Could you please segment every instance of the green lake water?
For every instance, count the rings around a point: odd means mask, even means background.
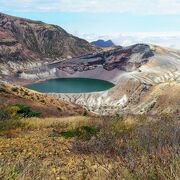
[[[80,78],[62,78],[58,79],[55,79],[49,80],[42,82],[34,84],[29,85],[25,86],[30,89],[45,93],[83,93],[94,92],[103,91],[111,88],[115,85],[114,84],[106,81],[94,79]]]

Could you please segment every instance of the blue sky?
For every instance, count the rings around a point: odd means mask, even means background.
[[[124,13],[103,13],[69,12],[39,12],[41,13],[36,12],[30,13],[32,12],[15,12],[7,10],[3,12],[17,16],[24,17],[36,20],[40,20],[48,23],[55,24],[59,25],[67,30],[72,32],[89,33],[102,33],[127,32],[169,32],[176,31],[180,30],[180,15],[145,15],[143,16],[139,15],[135,15]]]
[[[9,14],[17,16],[24,17],[36,20],[40,20],[49,23],[58,25],[62,27],[72,34],[82,37],[90,41],[100,38],[108,39],[112,39],[117,43],[123,45],[128,45],[132,43],[140,42],[144,41],[148,43],[154,43],[166,46],[175,47],[180,47],[180,0],[122,0],[107,0],[109,1],[101,0],[8,0],[0,0],[0,11]]]

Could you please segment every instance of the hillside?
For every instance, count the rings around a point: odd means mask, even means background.
[[[8,84],[0,84],[0,108],[7,108],[5,107],[9,105],[9,106],[19,104],[24,105],[31,108],[33,110],[40,113],[42,117],[58,117],[74,115],[79,115],[83,114],[85,110],[81,107],[77,105],[59,100],[50,96],[33,91],[27,89],[19,86],[15,86]],[[1,116],[1,111],[0,114]]]
[[[50,96],[26,89],[19,86],[5,85],[0,84],[0,168],[0,179],[30,179],[34,180],[39,179],[104,179],[170,179],[174,180],[178,179],[180,175],[179,158],[180,133],[179,112],[173,113],[166,111],[167,108],[179,107],[179,85],[171,83],[163,83],[156,87],[142,98],[153,98],[152,93],[159,92],[160,101],[156,105],[157,114],[134,115],[135,111],[131,114],[100,116],[85,113],[84,109],[76,105],[58,100]],[[158,110],[160,108],[165,110],[164,112]],[[138,109],[138,104],[133,105]],[[18,108],[23,106],[23,110]],[[30,112],[27,107],[32,109]]]
[[[27,69],[31,67],[36,67],[42,64],[50,62],[58,61],[91,53],[92,53],[98,50],[96,48],[86,41],[70,34],[60,27],[59,26],[47,24],[39,21],[32,21],[32,20],[15,17],[0,13],[0,77],[3,78],[21,69]]]

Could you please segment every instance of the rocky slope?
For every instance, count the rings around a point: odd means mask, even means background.
[[[59,63],[49,65],[40,69],[35,69],[22,73],[19,77],[26,79],[32,79],[33,81],[45,79],[51,77],[55,78],[60,77],[81,77],[103,79],[114,83],[115,85],[113,88],[107,91],[95,93],[75,94],[50,94],[58,98],[81,105],[90,110],[98,113],[100,112],[104,113],[109,112],[114,113],[116,112],[121,113],[125,112],[140,113],[156,113],[157,111],[163,113],[168,112],[177,113],[180,106],[180,98],[178,94],[180,94],[180,88],[179,84],[180,80],[180,52],[176,50],[163,48],[156,46],[152,46],[141,44],[131,46],[117,49],[86,56],[79,58],[74,58],[70,60]],[[163,102],[167,102],[162,105],[159,104]]]
[[[28,19],[19,18],[0,13],[0,71],[1,79],[6,78],[6,76],[12,73],[22,69],[27,69],[33,67],[41,66],[42,64],[61,60],[73,57],[80,56],[94,52],[98,49],[93,46],[86,41],[70,34],[65,31],[65,30],[58,26],[42,23],[44,22],[28,20]]]

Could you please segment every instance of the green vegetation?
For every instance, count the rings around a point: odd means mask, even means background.
[[[10,89],[14,92],[18,92],[18,87],[13,87]]]
[[[78,137],[85,140],[89,140],[91,137],[96,135],[98,131],[99,130],[95,127],[86,126],[82,126],[74,130],[72,130],[61,132],[59,134],[64,137],[67,138]]]
[[[0,87],[0,93],[6,92],[4,88]]]
[[[23,117],[38,117],[41,115],[39,114],[41,113],[32,111],[30,107],[20,104],[13,104],[15,105],[11,105],[7,106],[7,110],[12,114],[15,116],[16,115]]]
[[[0,85],[0,93],[7,93],[7,90],[2,86],[4,85]]]
[[[63,109],[59,107],[57,107],[57,108],[59,112],[63,112]]]
[[[88,112],[86,110],[83,112],[83,116],[87,116],[88,114]]]

